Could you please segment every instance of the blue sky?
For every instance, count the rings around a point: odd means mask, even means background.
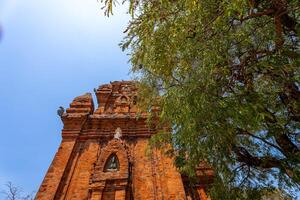
[[[57,107],[62,106],[67,107],[74,97],[90,92],[101,84],[114,80],[131,79],[128,74],[130,65],[128,62],[129,58],[118,46],[123,36],[123,32],[130,17],[126,13],[126,7],[121,7],[117,9],[112,17],[108,18],[103,15],[102,4],[94,0],[0,0],[0,22],[2,29],[2,38],[0,42],[0,122],[1,128],[0,151],[0,189],[6,181],[11,181],[22,188],[26,193],[37,190],[49,166],[61,140],[62,123],[56,113]]]

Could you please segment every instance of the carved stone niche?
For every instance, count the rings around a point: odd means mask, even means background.
[[[122,140],[113,138],[100,153],[92,175],[90,181],[90,186],[89,193],[90,191],[89,199],[92,200],[121,199],[125,199],[128,186],[129,174],[129,161],[127,152]]]
[[[123,95],[121,96],[120,96],[116,99],[115,104],[115,108],[116,106],[115,111],[117,113],[128,113],[130,108],[130,98],[128,96],[124,95]]]

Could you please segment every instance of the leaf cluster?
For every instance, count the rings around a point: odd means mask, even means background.
[[[168,142],[173,146],[178,168],[185,173],[193,174],[195,168],[201,161],[205,161],[216,171],[216,179],[211,191],[211,196],[218,199],[219,195],[229,194],[228,199],[260,199],[262,189],[275,187],[290,193],[299,190],[300,178],[300,42],[300,6],[298,0],[196,0],[130,0],[129,11],[132,17],[121,45],[123,49],[128,49],[130,53],[133,73],[140,84],[140,102],[147,109],[159,105],[160,109],[159,117],[162,123],[169,123],[172,128]],[[111,0],[107,5],[108,12],[111,12],[113,1]],[[224,190],[220,190],[221,184]]]

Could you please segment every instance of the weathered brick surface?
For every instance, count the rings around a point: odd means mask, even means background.
[[[180,175],[174,166],[172,160],[162,154],[157,150],[152,150],[146,154],[148,139],[139,139],[134,149],[134,163],[133,175],[134,183],[133,181],[134,189],[134,199],[138,200],[149,199],[184,199],[185,194],[183,184]]]
[[[67,140],[63,140],[52,162],[44,179],[36,196],[36,199],[43,200],[47,200],[54,199],[55,194],[61,181],[63,174],[68,162],[69,158],[74,146],[75,142],[73,139],[73,141]]]
[[[69,185],[68,189],[62,196],[67,199],[85,199],[88,197],[89,183],[90,176],[92,172],[93,168],[93,162],[94,164],[97,158],[97,153],[99,146],[97,141],[89,140],[85,142],[82,142],[82,145],[79,155],[75,168],[75,169],[71,177],[72,177],[68,185]]]
[[[155,170],[150,159],[147,157],[146,152],[147,139],[139,139],[134,147],[133,154],[133,169],[132,173],[133,177],[133,188],[134,199],[138,200],[147,199],[155,199],[155,196],[158,197],[158,194],[157,189],[158,191],[155,175]]]
[[[156,149],[149,150],[146,155],[149,138],[156,133],[156,129],[150,129],[146,124],[147,113],[137,113],[138,109],[135,104],[136,94],[136,89],[132,82],[122,81],[100,86],[96,92],[97,100],[99,105],[94,113],[94,105],[91,94],[88,93],[74,99],[67,111],[62,116],[64,127],[62,134],[63,140],[45,177],[36,196],[36,200],[47,200],[60,199],[69,200],[73,199],[86,200],[180,200],[188,199],[195,200],[206,200],[205,188],[213,176],[213,172],[203,164],[196,170],[200,181],[198,185],[193,188],[187,187],[187,179],[183,179],[181,175],[173,165],[173,160]],[[113,155],[117,156],[117,168],[108,168],[108,161]]]

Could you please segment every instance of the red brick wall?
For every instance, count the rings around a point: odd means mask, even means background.
[[[57,190],[66,167],[71,154],[74,146],[75,142],[74,140],[63,140],[52,162],[44,179],[36,196],[36,199],[43,200],[47,200],[54,199]]]

